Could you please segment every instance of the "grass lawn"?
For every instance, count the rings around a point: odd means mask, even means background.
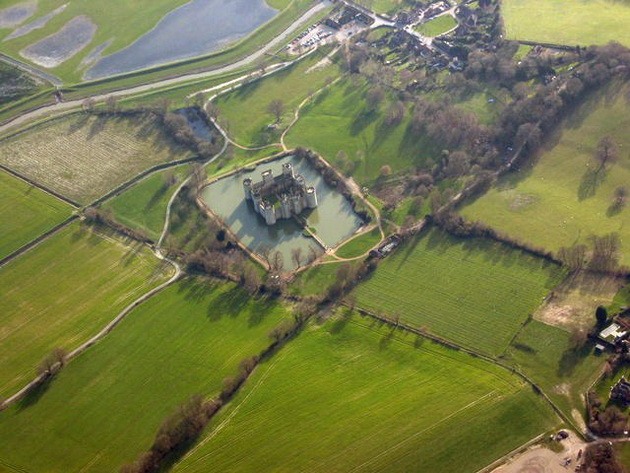
[[[431,37],[435,37],[445,33],[451,30],[456,27],[458,23],[451,15],[446,14],[430,20],[420,25],[415,28],[419,33],[425,36]]]
[[[3,320],[0,332],[0,396],[11,394],[34,377],[37,365],[53,348],[60,347],[70,351],[95,334],[127,305],[166,278],[157,259],[145,249],[133,248],[114,238],[96,233],[78,224],[73,224],[0,269],[0,311]]]
[[[346,79],[316,97],[314,101],[303,108],[297,123],[288,133],[286,139],[287,144],[292,147],[303,146],[314,150],[342,169],[348,167],[343,163],[339,163],[338,154],[342,150],[353,168],[352,174],[360,183],[368,183],[378,178],[382,166],[386,164],[390,166],[393,172],[399,172],[413,166],[425,164],[428,159],[436,153],[434,146],[424,137],[413,133],[409,125],[410,119],[409,112],[399,125],[389,127],[385,125],[384,118],[388,105],[386,99],[378,110],[368,110],[365,99],[367,86],[362,79]]]
[[[557,423],[549,409],[513,375],[492,365],[421,339],[380,327],[372,320],[346,315],[309,328],[273,358],[259,367],[239,394],[211,424],[206,435],[175,468],[174,472],[207,472],[209,468],[218,471],[242,472],[319,471],[325,472],[372,471],[474,472]]]
[[[105,339],[68,365],[49,386],[39,399],[22,403],[0,414],[0,465],[7,463],[29,471],[46,472],[116,472],[123,464],[134,460],[141,451],[149,447],[163,419],[194,394],[213,396],[220,390],[223,378],[236,372],[242,359],[258,353],[270,343],[267,333],[289,313],[283,306],[273,302],[250,299],[234,285],[205,280],[186,279],[168,288],[139,307]]]
[[[364,254],[378,244],[381,239],[380,231],[378,227],[353,239],[345,244],[337,250],[336,255],[342,258],[353,258]]]
[[[460,344],[493,355],[504,352],[512,338],[549,291],[559,283],[563,274],[559,268],[496,243],[478,239],[459,240],[436,230],[432,230],[401,247],[379,264],[378,268],[370,278],[356,288],[357,305],[374,312],[397,316],[403,321]]]
[[[305,98],[325,85],[326,81],[336,78],[340,72],[339,67],[319,51],[288,68],[273,74],[264,79],[253,82],[217,98],[215,102],[220,112],[220,122],[226,124],[231,138],[243,146],[256,146],[278,141],[281,131],[285,129],[293,119],[295,110]],[[284,109],[277,131],[271,132],[267,130],[267,126],[275,123],[275,116],[268,109],[270,103],[275,100],[283,101]]]
[[[411,6],[409,0],[372,0],[367,6],[377,13],[393,15],[399,10],[406,8]]]
[[[20,173],[82,204],[87,204],[144,170],[157,164],[191,156],[190,152],[182,147],[175,145],[164,135],[155,118],[148,116],[139,116],[131,118],[113,118],[76,114],[66,118],[55,119],[27,130],[13,137],[0,141],[0,162]]]
[[[630,183],[630,135],[626,132],[630,126],[630,105],[623,95],[630,87],[615,84],[607,91],[591,98],[569,119],[562,124],[561,129],[534,166],[507,176],[485,195],[462,210],[462,214],[469,219],[482,221],[498,230],[537,246],[553,251],[576,242],[587,242],[589,235],[618,232],[622,241],[622,264],[630,265],[630,210],[627,206],[618,212],[612,211],[611,206],[615,189]],[[611,135],[620,147],[620,159],[607,171],[595,173],[596,165],[592,157],[599,140],[606,135]]]
[[[572,349],[570,342],[570,333],[559,328],[550,326],[532,319],[523,329],[515,339],[505,356],[505,361],[516,366],[522,371],[533,379],[557,404],[563,410],[574,419],[582,415],[584,410],[584,402],[582,396],[597,377],[606,357],[593,355],[593,343],[588,343],[583,349]]]
[[[206,167],[207,174],[209,178],[215,178],[221,175],[228,173],[249,163],[277,154],[283,151],[279,145],[269,146],[259,150],[246,150],[229,145],[225,153],[215,161]]]
[[[528,40],[573,45],[605,44],[614,40],[630,47],[630,31],[627,26],[630,22],[630,3],[622,1],[602,0],[504,0],[501,7],[508,38],[518,40]]]
[[[0,171],[0,236],[0,258],[4,257],[16,250],[70,216],[72,209],[69,205],[29,184],[4,172]]]
[[[357,265],[361,262],[359,260],[355,261],[343,263],[337,262],[317,265],[307,269],[299,274],[295,280],[291,284],[289,289],[293,294],[305,296],[317,296],[322,295],[335,280],[337,272],[342,264]]]
[[[117,221],[132,228],[145,232],[151,239],[158,240],[164,226],[167,206],[169,200],[182,181],[186,178],[191,166],[181,166],[170,170],[162,171],[154,174],[136,184],[125,192],[104,204],[102,209],[111,211]],[[175,180],[169,181],[170,175]]]

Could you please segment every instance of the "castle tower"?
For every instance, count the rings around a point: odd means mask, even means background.
[[[273,175],[273,171],[270,169],[265,171],[262,174],[262,181],[264,185],[268,184],[273,183],[274,180]]]
[[[245,196],[246,200],[251,200],[252,198],[251,192],[252,184],[252,180],[249,178],[247,178],[243,180],[243,184]]]
[[[285,195],[282,196],[281,201],[281,218],[286,219],[292,218],[291,217],[291,202],[289,196],[285,194]]]
[[[285,163],[282,165],[282,169],[283,175],[287,175],[291,177],[292,179],[294,176],[294,171],[291,163]]]
[[[265,219],[267,225],[273,225],[277,222],[276,218],[274,206],[269,203],[265,203],[263,209],[263,216]]]
[[[311,209],[318,207],[318,203],[316,191],[314,187],[311,186],[306,189],[306,205]]]
[[[298,194],[295,194],[291,196],[292,202],[293,212],[297,215],[299,215],[302,211],[304,207],[303,204],[302,199],[302,195]]]

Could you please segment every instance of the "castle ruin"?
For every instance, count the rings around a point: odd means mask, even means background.
[[[303,176],[295,173],[290,162],[282,165],[282,174],[274,177],[271,169],[262,172],[262,180],[254,183],[250,178],[244,179],[243,184],[246,199],[252,201],[256,212],[264,218],[267,225],[274,225],[278,219],[288,219],[295,215],[299,215],[303,210],[316,208],[318,204],[316,191],[314,187],[307,185]]]

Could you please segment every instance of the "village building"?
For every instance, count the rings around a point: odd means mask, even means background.
[[[255,183],[249,178],[243,181],[244,190],[246,199],[251,200],[255,211],[264,218],[267,225],[273,225],[280,219],[288,219],[301,214],[305,209],[315,209],[318,205],[317,194],[314,186],[308,186],[303,176],[295,173],[291,163],[285,163],[282,167],[282,174],[274,177],[272,170],[267,170],[262,173],[262,180]]]
[[[620,380],[611,388],[610,397],[611,400],[619,403],[625,406],[630,404],[630,383],[622,376]]]
[[[610,325],[604,329],[598,334],[598,338],[602,341],[611,346],[613,346],[627,337],[628,331],[622,328],[621,325],[615,322]]]

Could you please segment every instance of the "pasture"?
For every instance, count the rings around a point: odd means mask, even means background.
[[[10,168],[81,204],[87,204],[146,169],[154,165],[192,156],[190,151],[173,143],[164,133],[155,117],[140,115],[128,118],[95,116],[86,114],[76,114],[68,117],[51,120],[0,142],[0,162]]]
[[[98,233],[78,224],[72,224],[23,255],[0,268],[0,310],[3,322],[0,330],[0,397],[12,394],[33,378],[39,362],[54,349],[58,347],[70,351],[95,334],[132,301],[163,281],[166,275],[158,260],[146,249],[130,247],[118,239]]]
[[[134,310],[127,319],[101,342],[67,365],[38,399],[28,399],[0,414],[0,465],[11,464],[28,471],[49,472],[116,472],[125,463],[133,461],[141,451],[149,447],[163,419],[193,395],[215,396],[220,390],[224,378],[237,372],[240,361],[258,353],[271,343],[266,334],[289,314],[287,309],[273,301],[248,299],[240,289],[232,284],[203,279],[185,279],[168,288]]]
[[[402,246],[382,262],[368,280],[355,289],[358,307],[392,317],[464,346],[493,355],[499,355],[506,349],[511,339],[544,298],[562,279],[564,272],[557,267],[497,243],[479,239],[460,240],[434,229]]]
[[[560,44],[588,46],[594,44],[602,45],[614,40],[630,47],[630,31],[627,26],[630,22],[630,6],[629,2],[610,0],[504,0],[501,7],[508,39],[525,40]]]
[[[614,232],[619,233],[621,241],[621,264],[630,265],[630,208],[614,209],[612,205],[616,189],[628,185],[630,178],[630,135],[626,132],[630,126],[630,106],[624,95],[630,90],[630,85],[613,84],[609,89],[592,97],[559,127],[557,135],[552,138],[536,163],[518,172],[506,175],[497,185],[483,196],[461,210],[463,216],[472,220],[479,220],[503,233],[508,234],[535,246],[554,252],[563,246],[569,246],[575,243],[588,243],[588,237],[593,234],[602,235]],[[599,140],[606,135],[611,136],[620,148],[619,161],[600,171],[593,157]]]
[[[505,361],[513,365],[529,376],[570,417],[579,419],[582,415],[584,406],[583,395],[598,376],[602,367],[606,360],[605,356],[593,356],[593,343],[589,342],[582,347],[577,347],[571,343],[571,334],[559,328],[547,325],[536,320],[532,320],[521,330],[505,354]]]
[[[219,119],[232,138],[242,146],[259,146],[278,140],[281,132],[288,126],[293,119],[295,110],[303,100],[340,74],[339,66],[324,54],[318,51],[306,58],[281,71],[275,73],[263,79],[254,81],[215,99],[215,103],[219,110]],[[280,121],[276,123],[276,118],[268,106],[275,100],[281,101],[283,106],[280,112]],[[270,124],[275,130],[269,129]]]
[[[0,258],[7,256],[64,220],[71,215],[72,208],[67,204],[39,189],[0,170],[0,236]]]
[[[139,182],[123,193],[104,204],[101,208],[112,213],[117,221],[127,226],[145,233],[152,239],[157,241],[165,224],[166,210],[168,202],[175,191],[186,177],[191,166],[186,165],[169,170],[158,172]]]
[[[388,99],[376,109],[369,109],[365,99],[368,87],[363,79],[355,78],[343,80],[317,96],[312,103],[307,104],[301,111],[299,120],[286,136],[286,142],[291,147],[301,146],[312,149],[322,155],[330,162],[362,183],[368,183],[379,178],[381,166],[388,164],[394,173],[407,169],[413,166],[426,164],[437,151],[427,138],[413,133],[410,127],[409,111],[399,125],[386,126],[384,119],[388,104]],[[340,151],[346,156],[341,157]]]
[[[458,23],[451,15],[445,14],[421,24],[417,27],[415,29],[424,36],[433,37],[439,36],[457,27]]]
[[[191,473],[212,470],[237,472],[300,471],[379,471],[474,472],[531,438],[554,426],[558,421],[531,390],[508,372],[475,358],[442,347],[426,340],[380,326],[376,322],[346,313],[308,328],[272,359],[259,366],[242,390],[209,426],[205,435],[172,471]]]

